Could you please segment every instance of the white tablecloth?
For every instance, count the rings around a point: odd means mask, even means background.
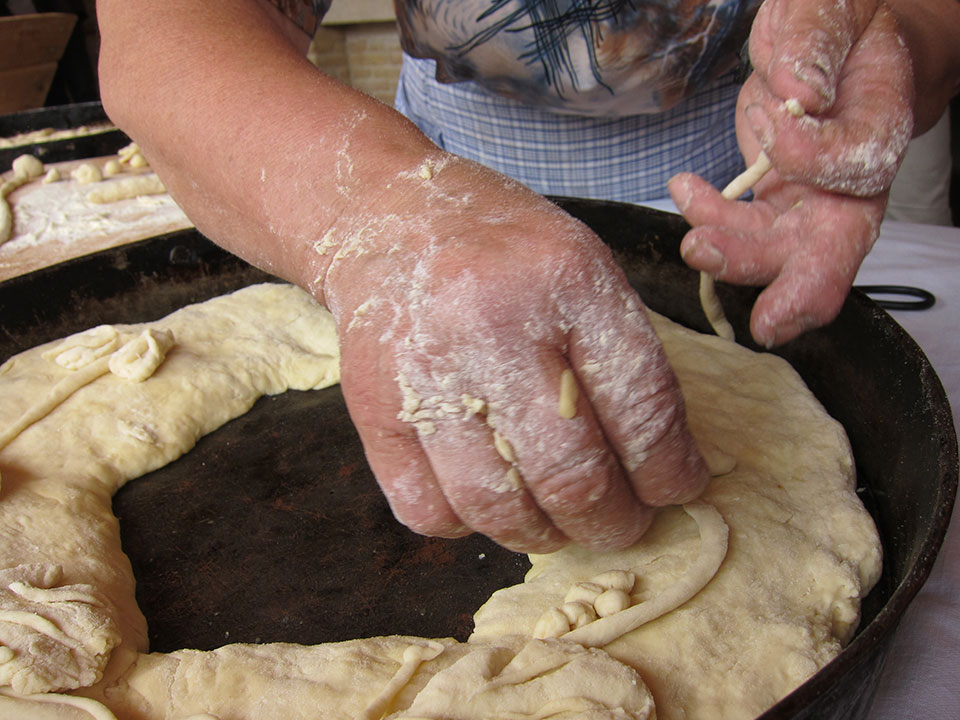
[[[896,635],[870,716],[871,720],[956,720],[960,715],[960,503],[954,509],[951,525],[931,576],[909,608]],[[896,284],[922,287],[936,295],[936,306],[926,311],[891,311],[891,315],[921,346],[940,378],[950,399],[955,426],[960,427],[960,276],[960,229],[892,222],[882,225],[879,241],[862,266],[856,282],[860,284]]]
[[[960,717],[960,503],[956,503],[946,540],[930,577],[908,609],[895,636],[869,717],[873,720],[956,720]],[[857,275],[856,284],[887,284],[920,287],[933,293],[937,299],[934,307],[923,311],[891,311],[891,315],[920,345],[940,378],[950,400],[955,427],[960,428],[960,246],[960,229],[887,221],[882,225],[879,239]],[[653,208],[677,212],[669,201],[650,203]]]

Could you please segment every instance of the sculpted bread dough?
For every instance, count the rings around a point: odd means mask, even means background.
[[[45,167],[42,162],[27,154],[14,160],[12,171],[0,177],[0,281],[75,257],[193,226],[170,196],[135,144],[131,144],[109,157],[59,162]]]
[[[0,452],[0,717],[102,720],[282,718],[636,718],[753,718],[829,661],[850,637],[858,622],[860,601],[880,573],[880,546],[872,521],[855,494],[852,458],[845,435],[784,361],[653,318],[683,387],[691,427],[715,477],[701,504],[663,510],[642,542],[624,552],[596,553],[573,547],[533,560],[525,583],[499,591],[478,611],[470,642],[393,636],[308,647],[289,644],[231,645],[209,652],[148,653],[144,620],[134,601],[134,581],[111,510],[110,497],[124,483],[176,459],[205,434],[247,410],[261,394],[329,386],[339,380],[339,352],[332,318],[304,292],[286,285],[260,285],[192,307],[145,325],[108,328],[28,351],[0,365],[0,429],[19,428]],[[151,373],[92,372],[100,363],[125,368],[153,347],[168,346]],[[37,401],[59,386],[73,388],[43,414],[35,410]],[[138,352],[116,354],[135,339]]]
[[[716,508],[729,527],[730,548],[715,577],[684,606],[604,646],[607,653],[638,670],[657,701],[657,718],[754,718],[831,660],[851,637],[859,620],[860,599],[875,585],[881,570],[881,549],[874,525],[856,495],[852,456],[842,427],[830,418],[790,366],[777,356],[755,353],[717,337],[697,334],[654,315],[654,323],[682,385],[690,427],[716,476],[700,500]],[[679,508],[665,509],[640,543],[624,552],[597,554],[573,547],[546,556],[531,556],[533,565],[524,584],[499,591],[477,612],[471,643],[535,625],[545,606],[559,606],[573,585],[607,569],[630,569],[638,576],[632,596],[641,602],[655,599],[701,556],[697,525]]]

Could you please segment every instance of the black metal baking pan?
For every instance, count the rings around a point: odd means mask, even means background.
[[[63,162],[76,159],[100,157],[113,154],[130,142],[129,137],[117,128],[94,134],[0,148],[0,172],[8,170],[16,157],[25,154],[33,155],[45,163]],[[48,107],[0,115],[0,138],[10,138],[28,132],[49,128],[64,130],[110,122],[99,101]]]
[[[493,588],[520,580],[527,566],[524,560],[480,538],[439,540],[416,537],[394,523],[369,471],[337,388],[262,399],[251,412],[201,440],[196,449],[176,462],[121,489],[114,504],[138,580],[138,599],[148,618],[153,648],[212,647],[235,641],[317,642],[386,633],[465,637],[472,613]],[[864,603],[862,626],[851,644],[823,670],[763,715],[762,719],[867,719],[879,672],[900,618],[928,575],[943,538],[957,490],[957,446],[950,408],[941,384],[918,346],[889,316],[864,295],[852,293],[835,322],[779,348],[851,438],[863,499],[876,519],[886,551],[883,578]],[[103,322],[135,322],[158,318],[179,307],[270,278],[209,243],[194,231],[183,231],[75,260],[0,284],[0,359],[42,342]],[[710,331],[697,299],[698,275],[683,264],[677,246],[687,227],[679,216],[618,203],[561,198],[555,201],[591,226],[609,245],[632,283],[652,308],[695,329]],[[758,290],[720,285],[717,290],[741,341],[750,346],[747,318]]]

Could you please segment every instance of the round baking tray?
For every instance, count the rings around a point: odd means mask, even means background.
[[[470,615],[494,588],[521,580],[527,566],[524,558],[507,552],[480,537],[457,540],[422,539],[395,524],[367,466],[338,388],[310,393],[291,393],[261,400],[250,413],[206,437],[185,457],[124,487],[114,499],[125,546],[138,578],[138,600],[147,615],[153,649],[208,648],[236,641],[285,641],[311,643],[387,633],[464,637],[470,630]],[[861,495],[877,523],[885,549],[884,576],[863,604],[863,622],[853,641],[834,661],[760,717],[803,719],[866,719],[883,661],[901,616],[928,575],[943,539],[957,489],[957,441],[948,402],[939,380],[916,343],[878,305],[854,291],[835,322],[777,349],[797,370],[830,413],[846,427],[854,452]],[[88,256],[0,284],[0,360],[42,342],[101,323],[141,322],[158,318],[179,307],[270,278],[208,242],[195,231],[184,231]],[[556,197],[562,207],[585,221],[609,244],[632,284],[652,308],[694,329],[710,332],[697,297],[698,276],[678,256],[679,241],[687,227],[679,216],[617,203]],[[742,344],[750,346],[747,318],[758,291],[719,284],[718,293]]]

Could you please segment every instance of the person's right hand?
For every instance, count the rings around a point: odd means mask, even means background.
[[[478,531],[515,550],[546,552],[573,540],[597,548],[625,547],[640,537],[652,518],[651,506],[690,500],[704,487],[708,474],[686,427],[681,393],[638,299],[598,237],[543,198],[490,170],[443,153],[399,113],[317,72],[255,2],[211,3],[200,0],[103,0],[97,4],[101,29],[101,95],[110,116],[136,140],[176,200],[203,234],[261,268],[306,288],[335,313],[342,349],[343,392],[372,467],[398,518],[419,533],[450,536]],[[558,413],[561,377],[570,368],[580,392],[573,419]]]
[[[688,431],[679,387],[639,300],[601,241],[591,231],[543,198],[493,172],[457,158],[439,155],[396,180],[366,215],[358,214],[331,230],[317,248],[331,260],[323,281],[324,297],[338,321],[342,350],[343,391],[372,467],[397,517],[418,533],[453,537],[476,530],[515,550],[546,552],[573,540],[593,548],[620,548],[637,541],[652,520],[652,506],[690,501],[704,488],[708,473]],[[573,370],[579,395],[574,418],[563,418],[558,410],[563,372]]]

